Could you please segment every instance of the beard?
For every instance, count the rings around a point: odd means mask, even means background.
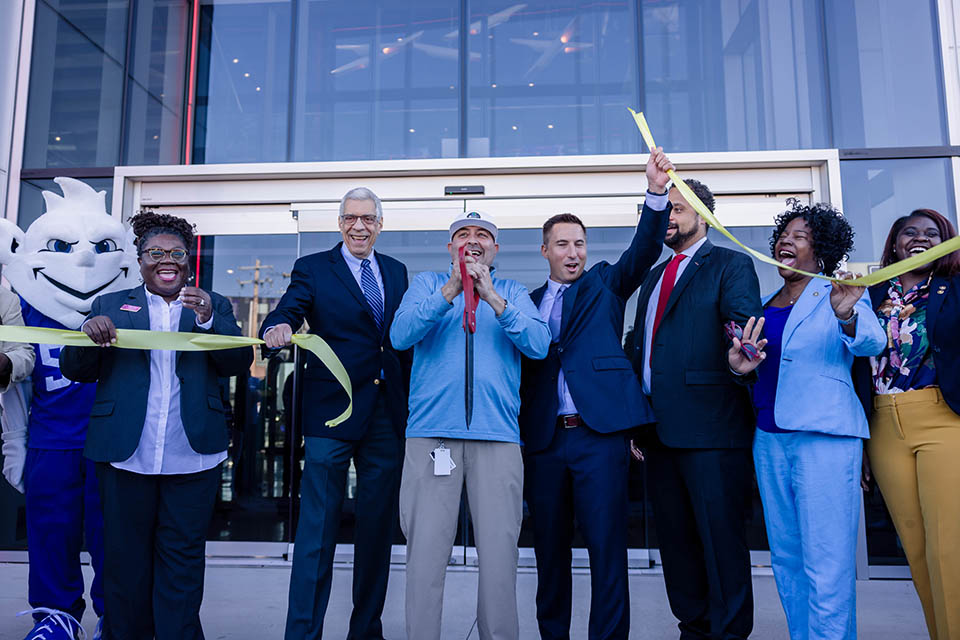
[[[669,248],[674,249],[681,246],[687,242],[688,240],[696,235],[699,227],[695,226],[687,231],[683,231],[678,227],[675,233],[671,236],[665,237],[664,244]]]

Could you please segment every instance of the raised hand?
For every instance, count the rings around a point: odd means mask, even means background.
[[[855,305],[862,296],[865,287],[833,282],[830,297],[830,301],[837,319],[846,320],[852,316]],[[844,280],[854,279],[854,274],[847,272],[839,272],[838,277]],[[856,277],[860,277],[859,273]]]
[[[651,152],[646,165],[646,174],[648,186],[648,190],[652,193],[666,193],[666,186],[670,179],[666,171],[675,169],[674,165],[664,153],[661,147],[656,147]]]
[[[743,330],[743,340],[733,337],[732,344],[728,352],[728,363],[731,369],[740,374],[745,374],[755,370],[767,355],[763,350],[768,340],[760,338],[765,319],[761,317],[758,322],[752,315]],[[755,345],[759,353],[758,357],[751,360],[746,357],[741,350],[742,343]]]

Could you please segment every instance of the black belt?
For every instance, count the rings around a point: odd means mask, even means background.
[[[566,414],[557,416],[557,426],[568,429],[587,425],[580,414]]]

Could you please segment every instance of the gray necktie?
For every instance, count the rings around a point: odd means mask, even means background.
[[[570,285],[563,285],[559,288],[553,303],[548,322],[553,342],[558,342],[561,327],[563,298],[564,292]]]

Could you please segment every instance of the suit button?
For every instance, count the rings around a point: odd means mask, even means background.
[[[933,349],[935,353],[940,353],[941,349],[939,346],[934,346]]]
[[[376,379],[373,381],[375,385],[379,385],[380,383],[380,379]]]
[[[380,348],[381,353],[382,352],[384,352],[384,348],[382,345]]]
[[[562,347],[558,347],[558,353],[562,353],[563,352],[563,348]]]

